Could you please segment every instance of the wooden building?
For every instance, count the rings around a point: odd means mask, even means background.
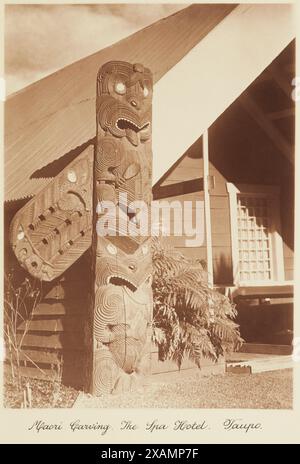
[[[295,45],[292,41],[283,51],[208,129],[208,133],[199,137],[154,186],[154,198],[180,202],[195,200],[206,202],[204,181],[205,165],[205,148],[208,161],[207,172],[209,176],[207,188],[209,205],[209,225],[206,229],[206,240],[200,247],[186,246],[187,236],[172,236],[165,239],[186,255],[206,262],[212,283],[224,291],[230,291],[238,304],[242,332],[247,342],[289,345],[292,339],[292,305],[294,260],[294,156],[295,106],[291,97],[294,68]],[[269,348],[256,346],[255,349]],[[193,219],[195,225],[195,213]]]
[[[153,71],[154,78],[153,127],[154,199],[203,200],[205,209],[205,242],[199,247],[187,247],[184,236],[168,237],[170,243],[187,255],[205,261],[211,283],[237,300],[242,333],[248,343],[256,343],[256,349],[265,349],[265,344],[290,346],[292,331],[292,307],[291,303],[293,274],[294,130],[294,103],[291,97],[295,49],[292,5],[193,5],[138,32],[114,45],[69,66],[9,97],[5,108],[5,216],[7,233],[11,219],[18,209],[44,187],[66,166],[95,141],[95,81],[98,68],[107,61],[117,59],[142,63]],[[84,358],[82,320],[88,296],[90,262],[88,250],[61,278],[49,284],[43,284],[42,297],[23,344],[33,360],[49,372],[62,356],[64,361],[63,378],[67,382],[74,377],[74,366],[78,375]],[[5,255],[7,270],[13,267],[22,273],[5,239]],[[37,368],[24,366],[36,376]],[[75,377],[80,385],[80,375]]]

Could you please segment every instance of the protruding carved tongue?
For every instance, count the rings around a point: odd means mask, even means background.
[[[127,138],[134,146],[138,146],[139,141],[138,136],[138,135],[134,130],[130,128],[127,128],[125,129]]]

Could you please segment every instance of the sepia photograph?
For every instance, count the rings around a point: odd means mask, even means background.
[[[294,5],[287,3],[183,3],[5,4],[4,9],[4,48],[5,68],[4,141],[3,344],[3,409],[71,409],[79,415],[81,409],[168,408],[172,409],[293,410],[293,375],[296,360],[294,329],[295,126],[299,82],[296,77],[296,41]],[[33,429],[43,428],[43,422],[31,423]],[[184,429],[185,424],[179,421],[175,427]],[[234,428],[234,419],[226,428]],[[80,419],[73,427],[80,429]]]

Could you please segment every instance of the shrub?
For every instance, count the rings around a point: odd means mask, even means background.
[[[216,361],[221,355],[239,348],[243,341],[239,333],[238,326],[233,320],[237,314],[235,308],[228,298],[208,286],[205,272],[202,263],[188,259],[172,248],[163,246],[158,240],[153,240],[153,295],[154,299],[153,320],[153,339],[159,348],[159,356],[161,360],[171,359],[175,361],[180,369],[182,361],[185,356],[194,361],[197,366],[201,368],[201,361],[203,357]]]

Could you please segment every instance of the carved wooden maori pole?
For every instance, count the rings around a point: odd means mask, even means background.
[[[94,171],[95,193],[95,209],[97,213],[97,229],[94,226],[93,249],[96,256],[95,269],[95,293],[93,315],[93,367],[90,389],[94,395],[132,390],[149,368],[152,307],[151,272],[151,255],[150,238],[145,234],[130,234],[130,228],[139,230],[139,216],[134,208],[130,208],[131,202],[140,202],[148,208],[152,198],[151,189],[152,167],[151,134],[151,123],[152,77],[150,71],[141,64],[130,64],[125,62],[113,61],[106,64],[100,68],[97,79],[97,140]],[[103,225],[108,214],[108,205],[113,205],[118,221],[104,233],[100,229],[99,224]]]
[[[95,275],[93,304],[86,330],[88,351],[92,352],[92,369],[87,360],[88,388],[96,395],[133,389],[141,377],[149,370],[152,307],[150,239],[145,232],[140,233],[140,216],[132,204],[149,207],[151,202],[152,153],[151,148],[151,119],[152,77],[150,71],[141,65],[122,62],[109,62],[100,69],[97,79],[97,139],[93,173],[93,147],[89,146],[16,214],[11,224],[10,240],[17,258],[22,266],[38,280],[51,281],[58,277],[65,271],[92,245],[94,260],[92,271]],[[119,221],[111,226],[109,235],[103,235],[97,226],[102,219],[106,220],[105,205],[108,201],[114,206]],[[93,193],[96,216],[92,214]]]

